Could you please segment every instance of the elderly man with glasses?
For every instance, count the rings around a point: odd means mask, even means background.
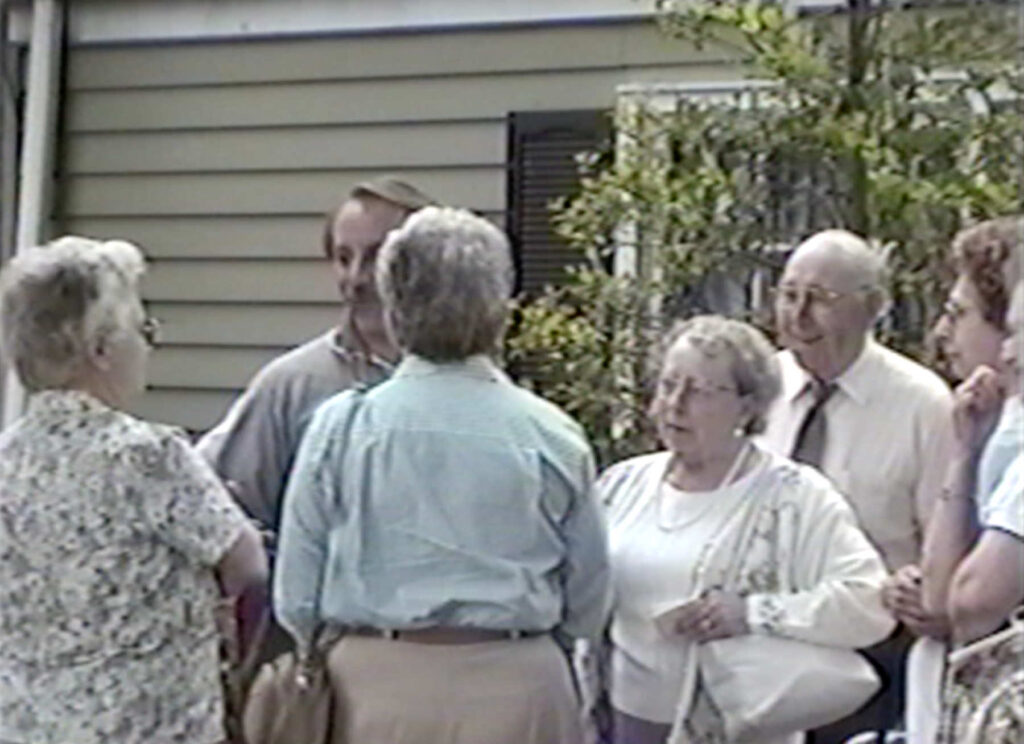
[[[855,715],[812,734],[814,744],[838,744],[860,731],[889,729],[896,725],[902,712],[903,659],[914,635],[944,633],[941,622],[925,613],[920,602],[919,573],[898,570],[919,563],[925,526],[943,474],[942,465],[951,447],[951,394],[945,383],[931,371],[875,341],[871,330],[888,305],[884,258],[859,237],[843,230],[826,230],[810,237],[795,250],[786,266],[775,296],[776,325],[781,346],[782,391],[770,410],[763,443],[770,448],[818,468],[830,478],[851,503],[865,532],[882,554],[900,589],[918,599],[894,612],[903,625],[892,638],[866,651],[884,680],[881,695]]]

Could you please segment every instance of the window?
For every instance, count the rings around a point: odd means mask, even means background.
[[[507,195],[508,211],[508,232],[512,240],[517,272],[517,291],[535,295],[547,284],[557,285],[563,279],[565,267],[580,262],[579,253],[559,239],[553,232],[550,205],[555,199],[571,196],[578,187],[578,173],[575,157],[578,153],[598,148],[607,142],[610,135],[610,125],[607,113],[600,110],[574,110],[576,111],[512,112],[508,119],[509,168]]]

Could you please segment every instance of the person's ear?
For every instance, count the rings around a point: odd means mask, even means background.
[[[111,348],[110,340],[109,336],[104,335],[95,339],[88,347],[88,361],[94,367],[103,372],[107,372],[112,369]]]
[[[755,421],[756,415],[755,404],[752,396],[748,393],[740,396],[741,407],[738,428],[745,436],[750,430],[751,422]]]
[[[890,304],[887,293],[880,289],[872,289],[867,292],[864,300],[868,315],[873,325],[882,319],[888,313]]]
[[[646,414],[649,419],[653,421],[659,413],[660,405],[657,394],[652,394],[648,402],[646,410]]]

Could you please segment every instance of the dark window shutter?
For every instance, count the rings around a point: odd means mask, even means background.
[[[517,291],[534,294],[549,284],[558,284],[564,279],[564,267],[581,261],[579,253],[557,238],[552,230],[550,204],[555,199],[572,195],[578,188],[578,173],[575,157],[578,153],[598,148],[608,140],[610,129],[607,113],[600,110],[575,110],[577,111],[515,112],[509,114],[509,136],[508,231],[512,241],[517,271]]]

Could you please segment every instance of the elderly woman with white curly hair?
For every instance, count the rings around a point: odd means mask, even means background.
[[[513,384],[492,361],[505,325],[513,279],[507,238],[488,222],[462,210],[425,208],[390,235],[379,256],[377,277],[387,319],[404,356],[392,378],[369,390],[344,392],[320,406],[305,434],[285,497],[274,597],[280,620],[302,646],[308,645],[321,622],[347,629],[329,654],[328,666],[343,719],[338,740],[354,744],[579,744],[582,732],[568,664],[558,644],[599,633],[606,617],[608,581],[605,536],[592,490],[594,462],[581,428],[559,409]]]
[[[176,430],[138,420],[120,410],[144,387],[146,364],[156,325],[144,315],[137,288],[145,263],[134,245],[70,237],[21,253],[0,273],[0,308],[4,354],[29,394],[26,413],[0,435],[0,740],[7,744],[138,744],[161,743],[217,744],[226,740],[215,612],[223,594],[235,596],[266,581],[267,571],[259,537],[207,465]]]
[[[852,651],[883,639],[894,625],[881,603],[881,587],[886,575],[880,556],[861,531],[847,502],[819,472],[761,449],[752,438],[764,429],[766,410],[780,388],[779,373],[770,343],[751,325],[718,316],[701,316],[679,323],[664,338],[650,416],[665,450],[613,464],[600,478],[597,489],[606,505],[615,601],[610,628],[610,665],[603,683],[609,697],[614,744],[790,744],[801,739],[800,731],[839,718],[865,701],[878,684],[868,665]],[[599,691],[588,689],[594,705]]]

